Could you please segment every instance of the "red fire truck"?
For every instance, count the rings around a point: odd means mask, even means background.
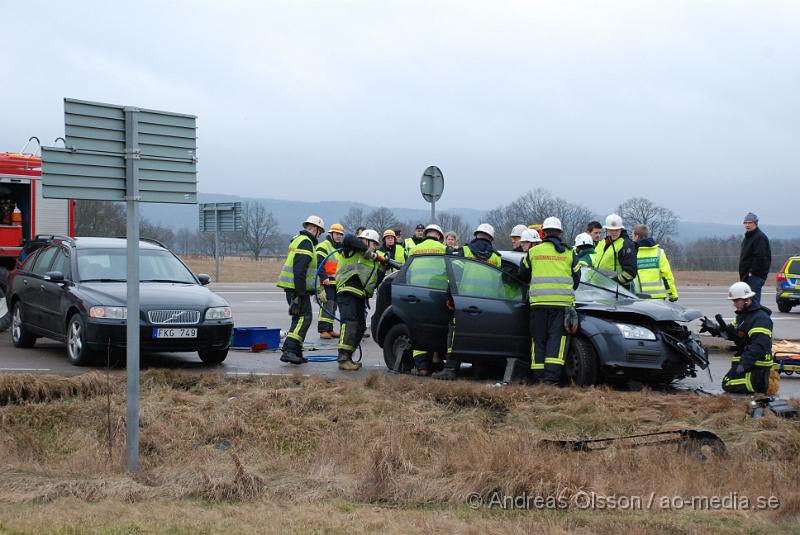
[[[33,240],[37,235],[63,235],[72,236],[74,232],[74,201],[59,199],[45,199],[42,195],[42,185],[41,158],[35,154],[24,152],[27,145],[19,153],[0,153],[0,331],[7,329],[11,322],[5,297],[8,272],[14,268],[26,243]]]

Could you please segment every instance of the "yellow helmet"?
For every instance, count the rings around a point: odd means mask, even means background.
[[[333,223],[328,230],[329,234],[331,232],[335,232],[343,234],[345,233],[345,229],[344,229],[343,225],[342,225],[338,223]]]
[[[382,237],[385,238],[388,236],[395,237],[396,239],[396,234],[393,229],[388,229],[386,230],[385,230]]]

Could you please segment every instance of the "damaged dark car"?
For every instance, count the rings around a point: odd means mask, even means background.
[[[477,366],[504,369],[515,359],[530,364],[529,308],[526,285],[516,278],[517,268],[523,257],[522,253],[502,252],[503,264],[500,269],[472,259],[454,256],[412,256],[400,270],[387,277],[378,289],[371,329],[377,343],[382,347],[386,366],[398,372],[410,371],[413,366],[411,355],[413,349],[445,354],[447,330],[451,315],[455,313],[456,325],[453,351],[461,361]],[[683,378],[696,376],[698,369],[708,368],[708,354],[696,335],[690,331],[688,324],[701,316],[700,312],[631,292],[597,270],[583,267],[581,282],[576,292],[576,307],[580,320],[579,331],[570,341],[565,361],[565,381],[581,386],[634,381],[652,385],[667,384]],[[480,279],[488,282],[480,288],[464,291],[461,282],[466,262],[476,263],[469,270],[486,270]]]

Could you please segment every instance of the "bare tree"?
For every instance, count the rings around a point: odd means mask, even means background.
[[[634,224],[647,224],[650,229],[651,236],[658,242],[666,238],[676,234],[679,218],[671,209],[655,205],[653,202],[646,198],[640,197],[635,197],[627,200],[618,207],[618,212],[629,230]]]
[[[394,229],[399,222],[393,211],[390,209],[385,207],[381,207],[369,212],[366,216],[364,220],[363,226],[374,229],[380,234],[385,230],[390,228]]]
[[[246,250],[250,252],[257,261],[260,257],[263,249],[268,246],[274,235],[278,233],[278,221],[273,214],[266,209],[263,204],[256,202],[245,202],[242,208],[242,242]]]
[[[467,222],[458,214],[447,212],[439,212],[437,215],[438,222],[441,228],[446,232],[455,232],[461,244],[469,242],[472,235],[471,230]]]
[[[351,207],[342,219],[342,223],[347,233],[354,233],[357,228],[364,225],[366,220],[363,208]]]
[[[126,212],[124,204],[120,203],[104,201],[78,200],[75,206],[75,232],[77,236],[111,237],[122,236],[126,235]]]

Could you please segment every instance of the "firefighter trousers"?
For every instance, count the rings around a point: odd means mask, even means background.
[[[564,321],[565,307],[553,306],[530,306],[530,332],[532,339],[532,349],[531,368],[536,379],[552,383],[559,382],[562,376],[567,336],[564,332]]]
[[[341,328],[338,349],[341,356],[343,352],[351,356],[359,345],[366,330],[366,302],[365,297],[360,296],[347,292],[337,294],[336,298],[338,303],[341,321]]]
[[[770,367],[764,366],[754,366],[754,368],[741,374],[736,373],[736,367],[734,364],[722,379],[722,386],[724,391],[730,393],[739,393],[743,394],[752,393],[766,393],[769,385],[769,381]]]
[[[327,299],[327,302],[323,304],[324,306],[320,308],[317,328],[319,333],[334,331],[334,316],[336,313],[337,307],[335,282],[327,286],[323,285],[322,287]]]
[[[291,351],[301,356],[306,334],[313,320],[312,310],[310,296],[306,294],[299,298],[300,301],[297,314],[291,316],[292,320],[282,348],[285,351]],[[294,290],[286,289],[285,291],[287,303],[291,306],[297,294]]]

